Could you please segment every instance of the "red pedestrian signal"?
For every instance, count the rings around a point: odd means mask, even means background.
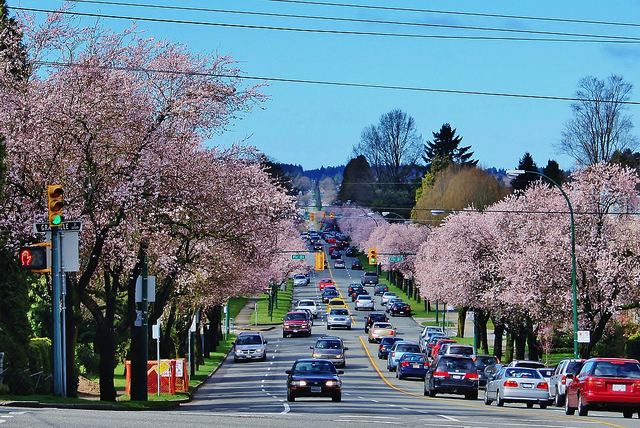
[[[51,272],[47,264],[47,249],[48,243],[42,243],[30,246],[22,247],[19,252],[19,259],[20,265],[23,269],[27,269],[33,272]]]

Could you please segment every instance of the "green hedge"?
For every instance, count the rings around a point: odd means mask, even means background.
[[[626,354],[628,358],[640,359],[640,333],[636,333],[629,337],[626,343]]]

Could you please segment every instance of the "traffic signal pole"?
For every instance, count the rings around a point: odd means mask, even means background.
[[[53,308],[53,387],[55,396],[64,396],[63,375],[63,368],[61,324],[61,268],[60,258],[61,254],[60,247],[60,232],[58,226],[51,226],[51,233],[52,244],[51,259],[52,264],[51,269],[52,276]]]
[[[148,401],[147,376],[148,347],[148,269],[146,251],[142,257],[141,280],[141,301],[139,308],[136,312],[136,319],[134,323],[132,338],[135,346],[132,346],[135,350],[132,356],[131,371],[131,400],[144,401]]]

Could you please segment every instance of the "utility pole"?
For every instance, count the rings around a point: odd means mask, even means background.
[[[141,283],[141,300],[136,311],[136,318],[134,322],[132,338],[134,350],[131,365],[131,400],[140,401],[148,401],[147,375],[148,355],[148,268],[146,252],[146,245],[143,244],[142,252]]]
[[[64,396],[63,377],[63,371],[62,367],[63,361],[62,353],[61,314],[61,293],[60,270],[60,234],[58,226],[51,226],[52,251],[51,256],[52,267],[53,317],[53,387],[55,396]]]

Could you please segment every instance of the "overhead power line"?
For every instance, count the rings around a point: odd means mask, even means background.
[[[441,28],[462,30],[485,31],[558,36],[598,38],[616,40],[631,40],[640,41],[640,37],[577,33],[517,29],[509,28],[487,27],[411,22],[336,17],[263,12],[220,9],[180,6],[157,5],[153,4],[103,0],[65,0],[70,2],[86,4],[92,4],[133,7],[166,10],[173,10],[241,15],[268,17],[331,21],[341,22],[409,26],[428,28]]]
[[[395,33],[364,31],[318,29],[295,27],[267,26],[262,25],[240,24],[203,21],[155,18],[136,16],[115,15],[102,13],[94,13],[33,8],[13,6],[9,9],[41,13],[58,13],[67,15],[98,18],[138,21],[175,24],[222,27],[231,28],[252,29],[293,32],[327,34],[386,37],[426,39],[461,40],[496,41],[522,41],[545,42],[580,43],[634,44],[639,44],[640,40],[596,39],[588,39],[529,37],[485,36],[472,36],[439,34],[435,35],[406,33]]]
[[[409,12],[451,15],[468,16],[488,18],[513,19],[522,20],[531,20],[547,22],[563,23],[584,24],[631,27],[640,27],[640,23],[614,21],[594,20],[556,17],[545,17],[522,15],[515,15],[491,13],[484,13],[428,9],[370,5],[356,4],[336,3],[319,1],[303,0],[262,0],[269,2],[298,4],[362,9]]]
[[[462,90],[391,85],[361,83],[287,78],[216,73],[149,68],[143,67],[116,66],[94,65],[75,63],[69,63],[53,61],[35,61],[36,64],[48,66],[65,67],[97,68],[101,69],[164,74],[185,75],[208,77],[263,81],[268,82],[305,84],[372,89],[379,89],[436,93],[467,95],[488,96],[527,99],[581,102],[590,102],[595,100],[571,97],[525,94]],[[640,101],[596,100],[601,103],[616,103],[628,105],[640,105]]]
[[[553,96],[509,93],[474,91],[402,86],[374,84],[347,82],[313,80],[255,76],[245,75],[238,75],[214,73],[147,68],[141,67],[110,66],[90,65],[75,63],[67,63],[51,61],[36,61],[37,64],[53,66],[111,69],[113,70],[186,75],[225,78],[233,78],[249,80],[258,80],[270,82],[276,82],[310,84],[377,89],[382,89],[427,92],[469,95],[490,96],[544,100],[567,101],[576,101],[587,102],[595,100],[572,97]],[[640,105],[640,101],[597,100],[602,103],[617,103],[631,105]]]

